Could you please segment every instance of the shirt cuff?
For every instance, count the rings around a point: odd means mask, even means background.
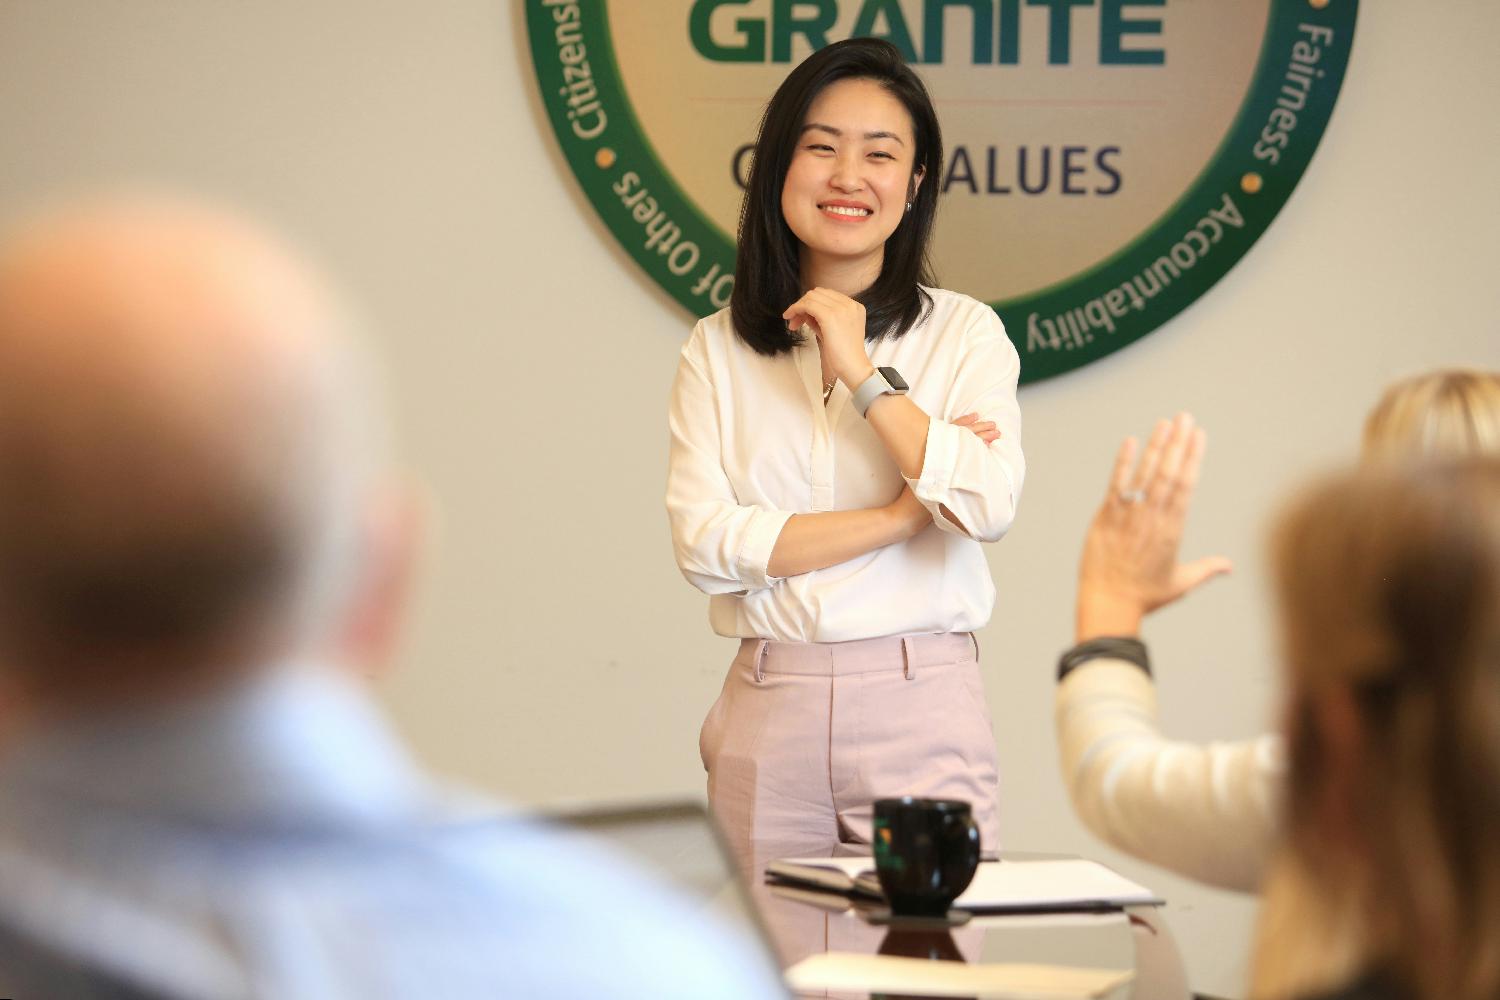
[[[960,428],[935,418],[930,417],[923,466],[918,479],[903,477],[915,496],[929,511],[935,524],[940,530],[965,538],[971,537],[942,513],[941,506],[946,502],[957,463],[958,439],[948,431],[964,432]]]
[[[971,432],[939,419],[930,417],[921,472],[917,482],[911,483],[915,496],[929,504],[940,504],[946,501],[957,464],[959,435]]]
[[[747,590],[767,589],[782,578],[768,575],[768,564],[776,542],[783,528],[792,515],[789,511],[756,508],[745,533],[744,539],[737,556],[738,577]]]
[[[1133,663],[1149,676],[1152,674],[1147,647],[1139,638],[1128,636],[1102,636],[1078,643],[1063,653],[1059,659],[1057,675],[1059,682],[1075,669],[1092,660],[1105,658]]]

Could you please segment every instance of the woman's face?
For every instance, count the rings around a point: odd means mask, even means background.
[[[868,270],[868,283],[880,274],[885,243],[904,218],[908,198],[916,191],[912,181],[915,152],[912,121],[903,104],[880,84],[870,79],[845,79],[827,86],[811,103],[784,181],[781,204],[785,220],[804,248],[804,272],[830,266]]]

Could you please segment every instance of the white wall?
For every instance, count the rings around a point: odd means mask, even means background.
[[[0,0],[0,214],[11,215],[40,196],[130,177],[193,185],[255,206],[319,247],[367,309],[390,364],[405,456],[433,494],[435,543],[407,651],[384,691],[394,715],[432,765],[525,801],[700,791],[695,736],[733,645],[708,634],[703,601],[673,568],[660,498],[665,459],[664,400],[689,318],[637,274],[584,203],[538,112],[516,6],[455,0],[443,3]],[[1238,992],[1252,919],[1252,901],[1195,887],[1113,854],[1079,828],[1056,776],[1050,703],[1054,657],[1070,641],[1072,580],[1078,544],[1118,438],[1181,406],[1193,410],[1213,439],[1186,550],[1231,555],[1238,572],[1149,625],[1166,725],[1183,739],[1238,738],[1258,732],[1273,715],[1275,681],[1261,558],[1261,531],[1277,501],[1309,471],[1352,454],[1362,414],[1391,377],[1438,364],[1500,365],[1496,166],[1500,157],[1493,102],[1500,89],[1500,6],[1480,0],[1425,4],[1390,0],[1362,5],[1351,69],[1323,145],[1280,220],[1221,284],[1166,328],[1103,363],[1022,392],[1030,475],[1015,531],[991,552],[1000,605],[981,641],[1002,759],[1006,846],[1087,852],[1162,890],[1197,989]]]

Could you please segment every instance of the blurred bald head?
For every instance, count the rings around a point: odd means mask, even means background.
[[[0,667],[36,690],[69,690],[236,666],[313,641],[330,624],[359,554],[359,529],[376,470],[367,394],[339,304],[309,267],[284,245],[242,219],[202,205],[162,200],[114,200],[79,206],[35,220],[0,247]]]

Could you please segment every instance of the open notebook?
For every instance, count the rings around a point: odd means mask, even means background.
[[[1030,912],[1114,909],[1130,905],[1155,905],[1163,902],[1156,894],[1099,863],[1081,858],[1050,857],[1037,859],[1023,858],[981,862],[970,887],[954,902],[955,907],[976,912]],[[771,862],[766,869],[767,880],[873,898],[882,898],[871,857],[787,858]]]

